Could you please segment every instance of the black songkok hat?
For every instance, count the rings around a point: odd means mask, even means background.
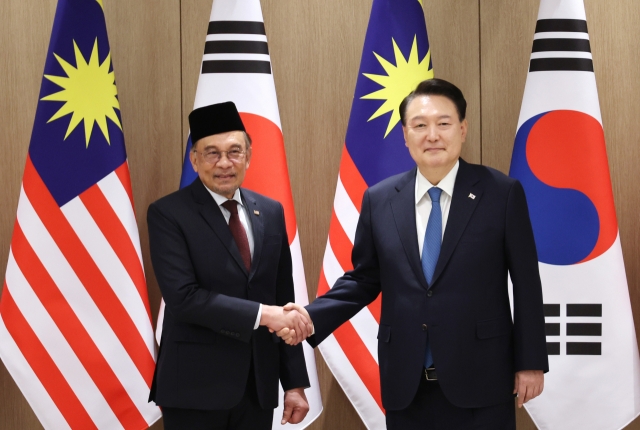
[[[234,103],[230,101],[201,107],[192,111],[189,116],[189,122],[192,142],[195,144],[201,138],[216,134],[232,131],[246,131],[236,107]]]

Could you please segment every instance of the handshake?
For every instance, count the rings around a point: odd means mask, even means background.
[[[260,325],[268,328],[270,332],[275,333],[288,345],[297,345],[305,339],[313,334],[314,330],[312,321],[305,308],[300,305],[293,303],[288,303],[285,307],[262,305],[262,313],[260,319]]]

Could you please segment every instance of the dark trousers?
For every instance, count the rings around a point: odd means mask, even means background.
[[[461,408],[454,405],[446,399],[437,381],[427,381],[423,376],[415,398],[406,409],[398,411],[386,411],[386,421],[388,430],[512,430],[516,430],[515,415],[515,406],[513,400],[498,405],[480,408]]]
[[[201,410],[163,407],[164,430],[268,430],[272,429],[273,409],[263,410],[259,403],[252,363],[244,395],[239,403],[229,410]]]

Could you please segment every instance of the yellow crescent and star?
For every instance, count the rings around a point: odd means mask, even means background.
[[[429,68],[430,60],[430,49],[420,62],[418,55],[417,38],[415,35],[408,58],[405,58],[393,37],[392,41],[395,59],[395,65],[375,52],[373,53],[387,74],[381,75],[365,73],[363,75],[383,87],[383,88],[360,98],[364,99],[385,100],[381,107],[367,120],[370,121],[392,111],[384,137],[386,138],[391,131],[400,121],[399,105],[408,94],[415,89],[418,83],[434,77],[433,69]],[[421,5],[423,0],[417,0]]]
[[[103,62],[99,62],[98,41],[96,37],[88,62],[75,41],[73,41],[76,67],[55,53],[53,54],[67,76],[44,75],[45,78],[59,86],[62,90],[44,97],[40,100],[49,101],[66,102],[48,121],[49,123],[71,114],[71,118],[65,136],[65,140],[76,128],[80,123],[84,122],[85,140],[88,148],[94,125],[96,123],[110,145],[110,138],[107,123],[107,117],[122,130],[122,126],[115,109],[120,109],[115,82],[114,72],[110,71],[111,65],[111,53],[109,52]],[[102,0],[95,0],[103,7]]]

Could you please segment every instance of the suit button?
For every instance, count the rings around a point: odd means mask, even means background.
[[[427,324],[422,324],[422,329],[423,331],[427,331],[428,327]]]
[[[427,293],[427,296],[430,297],[433,295],[433,291],[431,290],[430,289]]]
[[[240,334],[239,333],[235,333],[235,337],[238,338],[240,337]]]

